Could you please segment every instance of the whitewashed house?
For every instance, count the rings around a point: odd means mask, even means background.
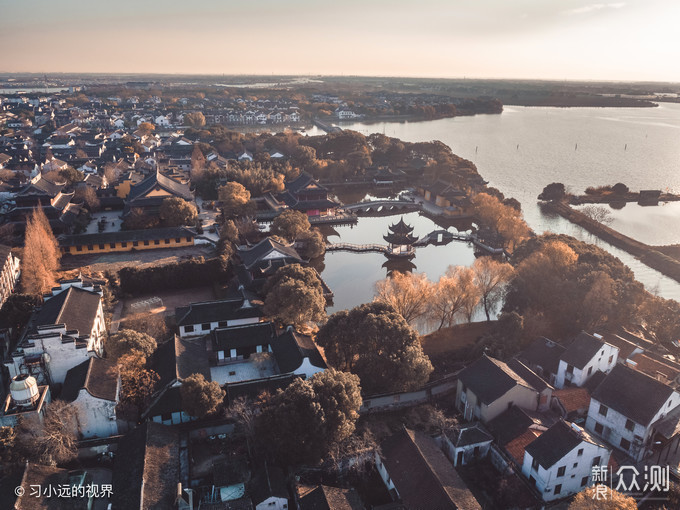
[[[81,363],[68,371],[64,383],[61,395],[62,399],[73,404],[76,410],[76,414],[80,438],[87,439],[98,437],[103,438],[118,435],[118,429],[115,409],[119,401],[120,391],[120,375],[116,363],[99,358],[93,357]]]
[[[680,405],[680,394],[669,386],[641,372],[618,364],[597,387],[592,394],[585,428],[602,438],[611,445],[639,461],[653,447],[652,440],[655,423],[664,418],[671,411]]]
[[[204,335],[215,329],[256,323],[261,320],[263,313],[260,308],[251,304],[247,298],[244,296],[231,299],[193,303],[188,306],[177,308],[175,314],[180,337],[184,338]]]
[[[69,370],[91,357],[103,355],[103,339],[106,331],[101,296],[101,289],[87,290],[71,283],[67,288],[56,288],[53,294],[44,297],[45,301],[41,308],[34,313],[29,332],[17,348],[4,363],[12,377],[22,374],[34,375],[40,384],[62,384]]]
[[[533,387],[530,383],[514,371],[506,363],[484,355],[461,371],[457,383],[456,406],[461,412],[466,420],[480,420],[485,424],[506,410],[514,404],[523,409],[534,411],[538,408],[540,400],[540,392]]]
[[[20,260],[16,255],[16,250],[4,245],[0,244],[0,309],[9,296],[13,293],[20,276]]]
[[[609,373],[617,363],[619,348],[604,341],[600,335],[594,336],[582,331],[561,355],[555,380],[555,387],[560,389],[568,385],[577,386],[583,386],[593,374],[599,371]]]
[[[542,496],[544,501],[552,501],[576,494],[592,484],[592,469],[597,466],[607,466],[611,452],[604,444],[577,425],[560,420],[526,446],[522,469],[522,473]]]
[[[170,127],[172,124],[168,117],[164,115],[160,115],[160,116],[155,117],[154,122],[157,126],[166,127]]]
[[[442,448],[455,467],[465,465],[471,461],[485,458],[493,441],[493,436],[478,423],[470,425],[463,425],[446,431],[442,436]]]

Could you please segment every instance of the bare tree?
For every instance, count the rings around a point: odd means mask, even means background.
[[[20,419],[17,429],[17,440],[20,451],[29,460],[48,465],[54,465],[66,463],[74,459],[77,455],[77,439],[76,435],[77,427],[76,411],[73,405],[63,401],[57,400],[47,404],[43,420]]]
[[[491,321],[490,314],[492,309],[498,303],[502,296],[505,286],[510,279],[514,271],[511,265],[507,263],[498,262],[490,257],[485,256],[475,260],[472,268],[474,272],[475,280],[475,284],[478,290],[481,302],[486,315],[487,321]]]
[[[426,274],[422,273],[417,274],[409,273],[394,272],[391,277],[378,281],[375,286],[376,292],[374,300],[388,304],[410,324],[414,322],[427,313],[434,286],[427,278]]]
[[[610,210],[603,206],[593,205],[587,205],[580,209],[580,212],[589,218],[595,221],[603,224],[608,225],[612,223],[614,219]]]
[[[457,322],[458,317],[465,314],[466,304],[472,300],[476,301],[476,288],[474,282],[474,271],[470,268],[459,266],[449,266],[446,272],[433,287],[433,292],[428,307],[427,313],[428,317],[433,323],[438,324],[438,330],[445,326],[450,327]]]

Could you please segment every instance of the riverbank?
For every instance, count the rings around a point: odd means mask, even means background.
[[[619,204],[635,202],[644,205],[657,205],[664,202],[680,201],[680,195],[668,193],[656,192],[649,193],[641,192],[628,192],[623,194],[609,193],[604,193],[577,195],[572,195],[569,199],[570,205],[601,204]]]
[[[550,202],[545,204],[546,209],[559,215],[579,226],[603,240],[631,254],[648,266],[680,283],[680,260],[660,251],[659,247],[651,246],[624,235],[617,231],[612,229],[574,209],[564,202]],[[680,250],[676,250],[679,255]],[[677,253],[669,251],[668,253]]]

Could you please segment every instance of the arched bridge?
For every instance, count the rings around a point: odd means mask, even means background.
[[[355,213],[364,212],[364,213],[379,212],[413,211],[420,210],[421,208],[420,204],[411,201],[399,200],[376,200],[346,205],[342,208],[346,211],[350,211]]]

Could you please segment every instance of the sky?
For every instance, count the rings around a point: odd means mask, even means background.
[[[117,0],[113,2],[82,0],[0,0],[0,72],[64,72],[301,75],[347,75],[595,80],[680,81],[680,31],[675,27],[680,21],[680,2],[673,0],[580,1],[576,0],[227,0]]]

